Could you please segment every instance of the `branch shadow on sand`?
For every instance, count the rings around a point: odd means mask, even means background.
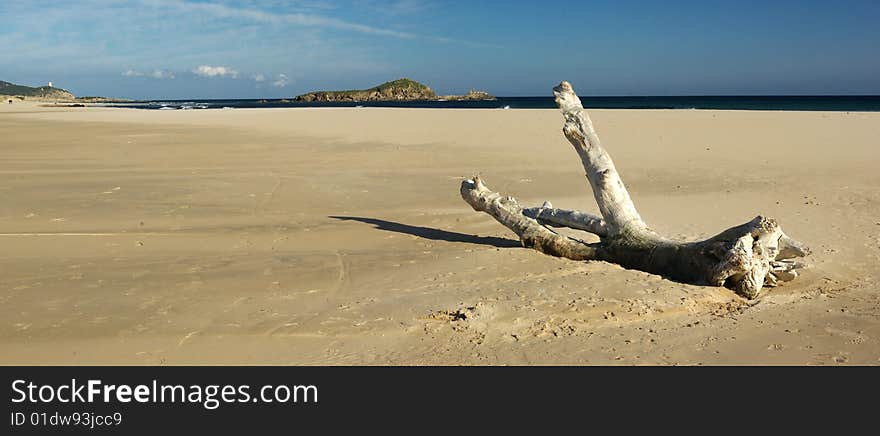
[[[505,238],[495,237],[484,237],[454,232],[432,228],[408,225],[374,218],[343,216],[329,216],[329,218],[345,221],[356,221],[372,225],[376,228],[380,230],[412,235],[427,239],[451,242],[459,242],[491,246],[499,248],[521,248],[522,246],[519,241]]]

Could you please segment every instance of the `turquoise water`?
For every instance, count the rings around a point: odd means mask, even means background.
[[[684,96],[598,97],[582,96],[581,100],[586,108],[629,109],[705,109],[728,110],[773,110],[796,111],[880,111],[880,96]],[[144,109],[208,109],[241,108],[304,107],[394,107],[417,108],[510,109],[551,109],[556,107],[552,97],[500,97],[494,101],[443,101],[328,103],[314,102],[310,103],[276,100],[179,100],[145,101],[127,104],[112,104],[108,106]]]

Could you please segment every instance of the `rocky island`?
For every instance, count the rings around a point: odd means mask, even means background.
[[[441,97],[442,100],[455,101],[482,100],[497,100],[496,97],[484,91],[470,90],[468,94],[464,95],[455,95],[445,96]]]
[[[453,95],[447,96],[438,96],[432,89],[425,85],[410,79],[403,78],[378,85],[369,89],[359,90],[335,91],[318,91],[296,96],[295,101],[302,102],[356,102],[379,101],[418,101],[441,100],[451,101],[474,100],[495,100],[495,97],[485,92],[472,90],[467,95],[457,96]]]

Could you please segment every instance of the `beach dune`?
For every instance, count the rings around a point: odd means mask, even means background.
[[[598,212],[578,158],[561,133],[562,119],[557,110],[480,110],[372,108],[161,111],[101,108],[49,108],[18,102],[0,109],[0,324],[0,364],[728,364],[880,364],[880,148],[880,113],[674,110],[594,110],[589,113],[645,221],[663,235],[684,239],[703,238],[761,214],[777,219],[787,233],[812,247],[805,274],[750,303],[724,288],[688,285],[606,263],[569,261],[520,248],[515,236],[485,214],[475,213],[458,195],[460,181],[479,172],[499,191],[532,206],[548,200],[558,207]]]

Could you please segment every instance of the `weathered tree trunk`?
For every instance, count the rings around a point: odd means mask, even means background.
[[[747,223],[724,231],[716,236],[700,242],[676,242],[662,237],[649,229],[638,213],[610,157],[601,145],[590,119],[569,83],[563,82],[553,89],[556,101],[564,116],[563,132],[578,153],[600,210],[601,218],[584,212],[555,209],[548,202],[540,207],[523,209],[514,199],[489,190],[479,177],[461,182],[461,195],[475,210],[488,213],[519,236],[523,246],[551,255],[578,260],[600,260],[615,263],[624,267],[661,275],[678,281],[729,287],[747,298],[755,298],[764,286],[775,286],[778,280],[792,280],[804,265],[791,259],[807,255],[810,251],[800,243],[789,238],[774,220],[759,216]],[[572,228],[599,235],[600,242],[591,244],[553,232],[547,226]]]

